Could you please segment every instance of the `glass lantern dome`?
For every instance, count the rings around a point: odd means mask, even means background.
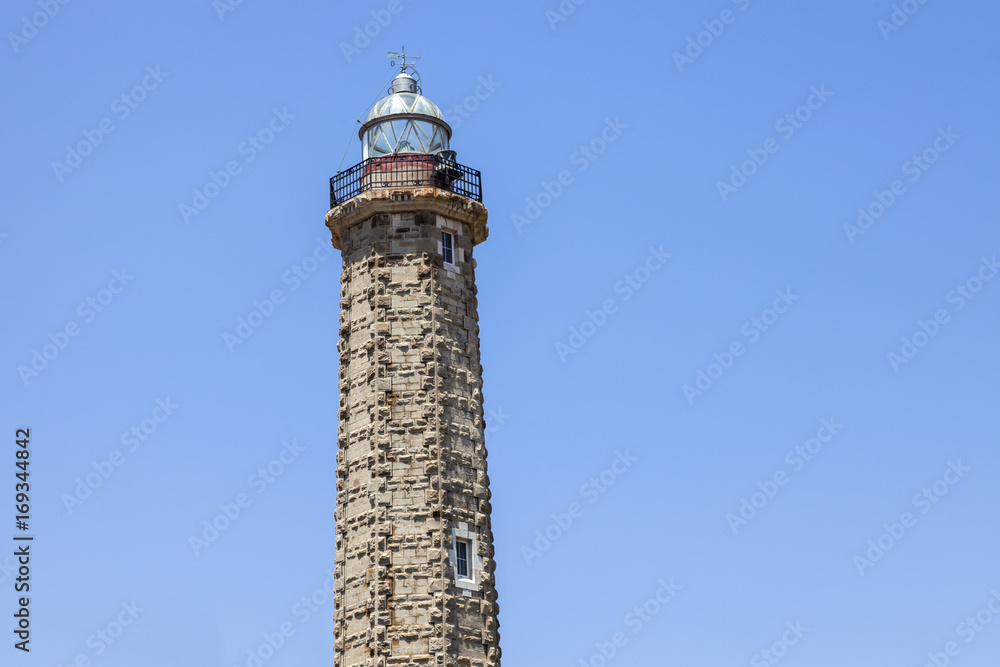
[[[377,102],[369,112],[359,132],[363,145],[363,159],[375,158],[400,154],[436,154],[449,148],[449,142],[452,132],[441,111],[435,104],[419,93],[416,80],[405,71],[395,77],[389,90],[390,94]]]

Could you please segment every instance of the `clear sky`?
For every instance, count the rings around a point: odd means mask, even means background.
[[[995,666],[1000,655],[1000,474],[998,390],[1000,317],[997,4],[989,2],[692,0],[688,2],[367,0],[353,3],[178,0],[169,3],[11,0],[0,11],[4,97],[0,233],[2,475],[4,544],[14,536],[15,428],[31,428],[32,652],[13,649],[13,558],[0,556],[2,664],[152,667],[330,665],[340,262],[324,225],[329,177],[361,160],[356,123],[393,74],[385,52],[405,48],[418,57],[424,92],[451,120],[459,162],[481,171],[492,234],[476,251],[503,658],[506,665],[614,665]]]

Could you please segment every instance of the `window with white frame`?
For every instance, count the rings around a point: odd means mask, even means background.
[[[461,579],[470,579],[469,559],[470,551],[470,544],[468,540],[462,539],[456,539],[455,544],[455,564],[456,576]]]
[[[461,522],[451,528],[452,540],[448,548],[450,562],[454,573],[454,585],[460,590],[463,596],[473,595],[478,588],[478,583],[483,567],[483,558],[477,552],[477,538],[474,526],[470,527],[467,523]]]
[[[444,262],[448,264],[454,264],[454,235],[448,232],[442,232],[442,238],[441,242],[442,246],[442,253]]]

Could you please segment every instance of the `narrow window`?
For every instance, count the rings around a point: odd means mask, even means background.
[[[455,547],[456,559],[456,574],[458,578],[469,578],[468,556],[469,544],[467,540],[456,539]]]
[[[442,247],[443,259],[445,263],[452,264],[454,263],[453,239],[453,234],[446,232],[442,232]]]

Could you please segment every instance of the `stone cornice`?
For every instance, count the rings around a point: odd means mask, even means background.
[[[377,214],[409,212],[420,210],[442,215],[469,225],[474,245],[486,240],[489,231],[487,225],[488,211],[481,203],[449,191],[433,187],[400,187],[396,188],[375,188],[368,190],[329,210],[326,216],[326,226],[331,230],[333,246],[342,250],[342,235],[345,230]]]

